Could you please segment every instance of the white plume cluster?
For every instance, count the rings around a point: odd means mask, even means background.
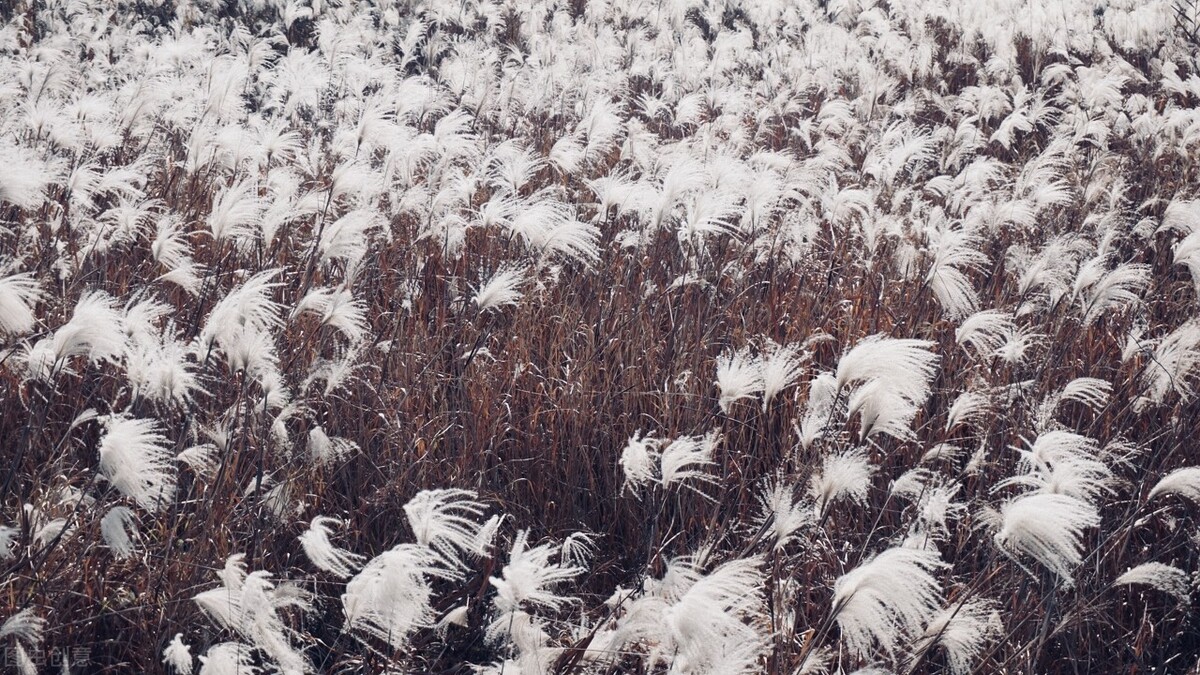
[[[881,433],[903,440],[912,438],[911,425],[920,407],[928,396],[938,360],[937,355],[927,351],[933,344],[927,341],[889,338],[875,334],[857,344],[839,360],[835,376],[839,390],[849,386],[853,387],[848,399],[848,415],[860,413],[860,436],[865,439],[877,433]]]
[[[632,0],[16,0],[0,3],[0,582],[0,644],[21,674],[86,647],[91,660],[75,670],[198,674],[355,672],[608,673],[930,673],[1194,670],[1200,469],[1195,440],[1200,371],[1200,7],[1194,0],[799,0],[647,2]]]
[[[1114,586],[1125,584],[1131,585],[1138,584],[1150,586],[1162,592],[1172,595],[1182,604],[1191,604],[1191,593],[1194,586],[1191,575],[1174,566],[1155,562],[1147,562],[1130,569],[1112,581]]]
[[[193,600],[211,619],[217,626],[233,633],[243,641],[237,647],[246,650],[246,656],[237,658],[238,663],[249,662],[249,651],[257,650],[282,673],[306,673],[314,671],[310,662],[293,643],[293,632],[277,612],[290,609],[306,612],[312,609],[308,593],[299,587],[288,583],[274,584],[271,573],[264,571],[247,572],[242,553],[228,558],[223,570],[218,573],[222,585],[194,596]],[[223,660],[228,658],[224,648],[211,648],[200,658],[203,665],[200,672],[216,667],[207,663],[205,658]]]
[[[870,654],[876,645],[890,655],[901,645],[918,637],[923,627],[931,623],[941,603],[941,586],[932,574],[945,565],[936,551],[892,547],[838,578],[834,588],[832,615],[836,618],[846,648],[861,655]]]
[[[104,421],[105,430],[99,445],[99,469],[104,478],[123,494],[145,510],[153,512],[164,508],[174,497],[176,478],[172,455],[166,446],[167,440],[156,421],[149,419],[138,419],[127,416],[113,416]]]
[[[714,452],[722,440],[721,435],[714,431],[702,436],[682,436],[669,441],[652,436],[642,437],[640,430],[627,443],[618,462],[625,473],[625,487],[636,491],[646,485],[657,481],[664,489],[691,480],[689,486],[695,488],[695,483],[712,483],[717,479],[704,469],[714,464]]]

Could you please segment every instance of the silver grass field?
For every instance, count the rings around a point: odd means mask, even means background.
[[[1200,673],[1200,3],[1195,0],[372,0],[12,0],[0,3],[0,644],[5,672],[209,675],[402,673],[716,675]]]

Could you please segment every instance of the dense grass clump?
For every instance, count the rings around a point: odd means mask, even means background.
[[[0,8],[0,644],[19,672],[274,673],[962,673],[1193,672],[1200,661],[1200,446],[1200,71],[1188,3],[850,0],[734,3],[259,0],[21,0]]]

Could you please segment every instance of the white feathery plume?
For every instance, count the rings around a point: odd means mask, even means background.
[[[265,201],[257,196],[258,188],[255,182],[247,178],[219,191],[213,201],[212,208],[206,222],[208,228],[215,241],[220,242],[228,239],[240,245],[257,235],[255,227],[265,205]]]
[[[877,468],[871,464],[864,449],[858,448],[827,456],[823,461],[821,471],[810,478],[809,495],[813,500],[816,517],[823,520],[833,503],[842,499],[848,499],[859,504],[865,501],[870,485],[870,481]]]
[[[469,605],[463,605],[453,609],[446,614],[443,618],[439,620],[437,626],[442,635],[449,626],[456,626],[462,628],[468,627],[469,623]]]
[[[297,304],[292,313],[293,317],[307,312],[315,314],[319,317],[321,325],[327,325],[339,331],[353,344],[359,343],[370,331],[370,326],[366,317],[366,306],[360,301],[355,299],[352,292],[347,288],[316,288],[309,291]]]
[[[1035,418],[1037,429],[1049,429],[1054,423],[1054,417],[1062,404],[1067,401],[1073,401],[1084,405],[1094,413],[1099,413],[1107,403],[1112,391],[1112,383],[1098,378],[1082,377],[1071,381],[1060,390],[1045,397],[1037,409]]]
[[[1148,495],[1147,499],[1153,499],[1157,496],[1176,494],[1189,500],[1200,506],[1200,466],[1181,468],[1173,471],[1162,478],[1157,482]]]
[[[1005,343],[1007,336],[1016,330],[1012,315],[1007,312],[993,309],[978,312],[966,318],[955,331],[956,343],[965,349],[969,348],[974,351],[976,357],[985,357],[991,355]]]
[[[441,118],[436,122],[432,136],[433,143],[442,155],[452,157],[473,157],[478,153],[477,137],[470,131],[474,121],[470,114],[460,109],[451,112]]]
[[[1096,508],[1089,503],[1067,495],[1037,492],[1020,496],[1004,504],[1001,509],[1001,527],[994,537],[996,545],[1009,555],[1023,554],[1032,558],[1056,575],[1068,587],[1073,584],[1072,571],[1082,562],[1083,530],[1100,525],[1100,516]]]
[[[368,250],[369,238],[370,233],[383,227],[386,221],[378,212],[368,209],[357,209],[349,212],[324,228],[317,244],[321,262],[338,261],[345,261],[349,268],[364,257]]]
[[[1196,372],[1200,367],[1200,322],[1193,320],[1183,324],[1159,341],[1153,352],[1153,356],[1145,363],[1140,379],[1146,401],[1156,404],[1162,403],[1170,392],[1177,392],[1183,400],[1190,399],[1194,392],[1194,383]]]
[[[631,181],[627,173],[618,170],[606,175],[587,181],[588,187],[598,198],[596,219],[601,219],[608,215],[613,207],[617,207],[618,213],[627,211],[631,202],[636,198],[637,192],[635,183]]]
[[[72,431],[84,424],[95,421],[103,423],[103,416],[94,408],[87,408],[76,416],[72,421],[69,427]]]
[[[596,541],[601,535],[586,532],[573,532],[564,539],[560,547],[560,558],[565,565],[586,568],[589,562],[596,552]]]
[[[915,434],[910,426],[919,409],[919,405],[905,396],[887,381],[877,379],[868,381],[855,389],[851,394],[847,402],[847,411],[848,417],[860,413],[860,440],[865,440],[880,432],[902,441],[910,441],[915,439]]]
[[[688,242],[695,246],[706,236],[728,235],[735,236],[739,234],[738,222],[733,218],[741,212],[740,197],[729,191],[718,189],[695,192],[685,203],[685,215],[677,224],[677,237],[680,242]]]
[[[586,139],[584,154],[588,161],[592,163],[597,162],[610,150],[623,129],[622,112],[621,107],[605,97],[596,99],[588,113],[580,121],[578,129],[583,132]]]
[[[941,541],[950,535],[948,520],[960,517],[966,513],[967,505],[953,500],[961,489],[961,484],[954,482],[935,485],[918,495],[917,505],[919,510],[913,526],[913,533],[925,539]]]
[[[219,463],[217,458],[218,448],[216,444],[206,443],[186,448],[176,456],[177,460],[182,462],[194,473],[198,476],[210,476],[216,473]]]
[[[1102,462],[1087,456],[1067,455],[1051,462],[1033,461],[1027,473],[1011,477],[997,482],[992,489],[997,490],[1012,485],[1022,485],[1034,488],[1037,492],[1070,496],[1091,504],[1097,503],[1102,494],[1113,492],[1114,477],[1110,469]]]
[[[644,437],[639,429],[628,441],[621,454],[619,464],[624,474],[624,488],[632,490],[636,494],[641,487],[655,480],[655,470],[662,440],[650,435]]]
[[[1004,336],[1005,341],[992,355],[1011,365],[1019,364],[1025,361],[1029,351],[1038,341],[1043,336],[1026,329],[1017,329]]]
[[[1095,458],[1099,450],[1099,444],[1095,440],[1076,433],[1062,430],[1053,430],[1041,434],[1031,443],[1029,451],[1022,451],[1022,456],[1035,466],[1049,464],[1071,458]]]
[[[225,642],[211,646],[199,659],[201,667],[198,675],[257,675],[261,670],[255,664],[251,647],[239,642]]]
[[[840,188],[835,184],[831,184],[831,190],[822,196],[822,206],[828,219],[833,222],[840,225],[848,225],[858,220],[864,220],[872,207],[873,196],[869,191],[853,187]]]
[[[204,276],[207,274],[207,270],[203,265],[190,261],[181,262],[179,265],[158,277],[158,281],[170,282],[180,287],[192,296],[197,296],[202,288]]]
[[[0,561],[10,560],[14,558],[16,554],[15,551],[20,530],[12,526],[0,526]]]
[[[153,338],[143,339],[131,339],[125,359],[127,379],[137,395],[160,404],[186,405],[192,400],[195,392],[203,391],[192,362],[188,360],[189,350],[184,344],[169,339],[161,340]]]
[[[1186,605],[1191,603],[1191,590],[1193,586],[1190,575],[1177,567],[1157,562],[1148,562],[1136,566],[1128,570],[1113,581],[1112,585],[1133,584],[1148,585],[1162,592],[1172,595],[1181,603]]]
[[[1098,413],[1108,402],[1111,396],[1113,386],[1111,382],[1099,378],[1081,377],[1071,381],[1059,392],[1058,397],[1060,401],[1074,401],[1082,404]]]
[[[550,562],[562,550],[550,542],[529,548],[528,543],[528,530],[522,530],[516,535],[509,554],[509,561],[502,570],[500,577],[489,577],[489,583],[498,590],[494,603],[497,610],[505,615],[525,607],[541,607],[555,610],[575,601],[573,597],[559,595],[553,590],[554,586],[574,578],[586,571],[583,567]]]
[[[715,464],[713,456],[716,446],[722,441],[722,436],[715,430],[703,436],[687,437],[680,437],[672,441],[663,448],[660,456],[661,483],[664,488],[668,488],[673,484],[692,479],[702,482],[716,482],[717,478],[695,467],[706,467]]]
[[[962,447],[951,443],[938,443],[925,452],[920,459],[920,463],[928,463],[943,459],[950,461],[956,461],[963,454],[964,450]]]
[[[796,534],[805,527],[814,524],[812,506],[796,498],[794,486],[781,481],[768,485],[757,495],[760,511],[756,524],[763,528],[768,528],[774,543],[774,550],[781,550],[796,538]]]
[[[262,246],[267,249],[272,249],[287,225],[303,217],[323,213],[329,198],[328,194],[321,191],[300,192],[302,179],[286,168],[275,168],[268,174],[267,179],[269,186],[268,205],[257,222]]]
[[[840,577],[835,581],[832,612],[841,631],[842,643],[850,652],[860,656],[869,656],[876,644],[888,655],[894,654],[897,647],[918,637],[935,616],[942,603],[942,588],[932,574],[947,565],[937,551],[898,547],[889,549]]]
[[[136,521],[132,510],[124,506],[115,506],[109,510],[101,520],[101,531],[103,540],[117,559],[125,559],[132,555],[134,546],[130,534]]]
[[[786,199],[791,195],[786,193],[780,175],[772,169],[765,168],[755,172],[753,180],[746,186],[744,195],[745,201],[738,225],[738,230],[751,234],[755,233],[774,220],[783,209]]]
[[[6,619],[0,626],[0,640],[11,636],[18,640],[23,642],[31,647],[35,647],[41,643],[46,621],[37,615],[33,608],[26,608]]]
[[[1012,485],[1024,485],[1033,487],[1039,492],[1071,496],[1094,505],[1102,492],[1112,492],[1111,485],[1114,479],[1112,472],[1098,457],[1099,444],[1092,439],[1068,431],[1056,430],[1041,434],[1031,443],[1028,451],[1017,449],[1022,458],[1022,464],[1027,473],[1000,481],[993,487],[993,491]]]
[[[182,639],[182,633],[177,633],[163,652],[162,663],[172,669],[180,675],[192,675],[194,667],[193,659],[190,648]]]
[[[698,579],[670,606],[663,610],[662,617],[668,627],[677,652],[672,668],[680,672],[747,672],[757,664],[759,656],[767,647],[767,634],[757,626],[766,615],[763,593],[765,578],[758,557],[730,561]]]
[[[338,461],[358,452],[360,448],[357,443],[345,438],[328,436],[324,429],[318,425],[311,429],[308,436],[307,449],[310,457],[319,465],[326,465]]]
[[[1107,256],[1101,255],[1081,265],[1076,277],[1074,292],[1081,310],[1084,326],[1089,325],[1111,311],[1117,311],[1138,302],[1141,294],[1149,284],[1151,273],[1150,265],[1128,263],[1120,265],[1110,271],[1106,271],[1107,263]]]
[[[177,217],[168,215],[158,219],[155,226],[155,235],[149,247],[154,260],[169,270],[175,270],[192,262],[191,254],[192,248],[187,239],[187,233],[183,230],[181,220]]]
[[[207,348],[215,346],[227,353],[234,352],[246,333],[271,335],[284,324],[281,316],[282,306],[269,297],[273,290],[282,284],[272,281],[280,271],[276,269],[269,269],[254,275],[224,296],[210,311],[200,335],[201,343]]]
[[[613,650],[630,649],[637,646],[650,647],[645,660],[647,667],[652,668],[659,664],[670,665],[670,657],[675,648],[671,635],[663,615],[670,601],[682,594],[687,588],[681,589],[672,597],[664,587],[667,577],[673,574],[678,564],[677,560],[670,562],[664,580],[647,579],[642,586],[646,593],[634,599],[632,590],[620,589],[606,604],[617,610],[623,610],[624,614],[615,628],[615,634],[610,637]],[[687,586],[688,588],[701,576],[692,569]]]
[[[799,428],[799,433],[802,446],[806,450],[831,427],[835,420],[835,408],[839,401],[839,386],[832,373],[822,372],[810,381],[807,407]]]
[[[244,556],[239,554],[229,558],[223,571],[218,574],[222,581],[222,585],[194,596],[193,601],[220,626],[233,631],[263,653],[281,672],[302,673],[310,672],[311,666],[301,652],[291,645],[291,631],[278,614],[278,610],[293,607],[306,612],[312,609],[308,593],[295,585],[271,583],[271,573],[258,571],[247,574],[243,564]]]
[[[790,345],[780,345],[768,339],[760,358],[760,367],[762,382],[763,406],[764,413],[776,395],[794,384],[803,372],[802,360]]]
[[[909,427],[919,407],[929,395],[931,381],[936,371],[938,356],[927,350],[934,343],[922,340],[889,338],[883,335],[874,335],[860,341],[839,360],[836,377],[839,389],[855,383],[861,383],[851,398],[851,414],[855,411],[863,411],[862,432],[864,438],[877,431],[902,438],[912,435]]]
[[[422,490],[405,504],[404,511],[419,545],[425,546],[436,552],[447,566],[454,568],[466,566],[461,557],[465,553],[482,554],[475,546],[482,527],[477,520],[485,511],[485,506],[474,499],[478,496],[473,491],[458,489],[439,489],[435,490]]]
[[[30,272],[14,274],[0,278],[0,334],[6,334],[10,336],[22,335],[31,331],[35,325],[34,307],[43,294],[35,277]]]
[[[728,413],[732,403],[738,400],[751,397],[765,390],[761,362],[751,354],[748,346],[734,352],[724,354],[717,359],[716,364],[717,384],[720,391],[719,405],[723,412]]]
[[[142,342],[158,342],[164,339],[164,332],[163,325],[167,317],[175,311],[173,307],[151,296],[139,291],[125,304],[123,327],[130,340],[135,343]]]
[[[12,143],[6,138],[0,145],[0,152],[5,158],[6,170],[0,181],[0,204],[5,202],[27,210],[37,209],[45,200],[47,188],[57,180],[61,180],[58,161],[52,162],[42,158],[30,148],[22,144]]]
[[[285,476],[280,481],[269,488],[260,499],[260,503],[267,508],[267,512],[280,521],[285,521],[302,513],[304,505],[299,503],[294,499],[294,490],[295,482],[289,477]]]
[[[241,609],[241,592],[243,583],[247,575],[243,554],[235,554],[228,557],[221,571],[216,573],[222,584],[217,587],[193,596],[193,600],[201,610],[215,622],[219,627],[236,631],[240,619]]]
[[[1157,231],[1184,231],[1186,235],[1173,245],[1173,263],[1186,265],[1193,278],[1196,288],[1200,290],[1200,201],[1188,201],[1172,200],[1164,211],[1162,224]]]
[[[25,510],[32,534],[30,541],[40,547],[45,547],[61,536],[68,537],[73,532],[74,528],[68,529],[68,521],[64,518],[48,518],[45,513],[35,508],[30,504],[25,504]]]
[[[516,659],[507,659],[491,670],[480,672],[501,675],[505,672],[528,673],[547,673],[555,659],[561,652],[547,646],[551,638],[543,620],[521,609],[517,609],[497,616],[485,629],[485,641],[501,647],[506,643],[516,655]]]
[[[547,162],[565,176],[578,173],[582,166],[585,156],[585,149],[573,136],[567,135],[557,140],[553,145],[547,157]]]
[[[17,671],[20,675],[38,675],[38,666],[30,656],[28,652],[22,644],[16,643],[14,646]]]
[[[585,265],[599,261],[600,256],[599,243],[600,232],[595,226],[576,220],[573,206],[548,197],[528,202],[518,209],[508,223],[509,228],[524,239],[528,246],[543,257],[557,255]]]
[[[914,502],[922,493],[931,488],[936,481],[937,477],[932,471],[922,467],[916,467],[905,472],[890,483],[889,490],[891,495],[905,498]]]
[[[832,661],[836,655],[832,649],[828,647],[818,647],[810,650],[794,675],[829,675],[831,671]]]
[[[278,393],[284,391],[271,385],[281,384],[281,375],[279,371],[279,357],[274,336],[250,327],[236,327],[228,333],[229,343],[222,350],[229,368],[233,372],[243,372],[259,382],[265,392],[269,390]]]
[[[380,188],[380,176],[366,162],[348,159],[338,164],[333,170],[330,177],[331,181],[328,195],[322,194],[322,197],[330,202],[335,202],[346,196],[351,197],[348,201],[367,202],[374,196],[378,195]]]
[[[336,355],[332,358],[319,358],[314,361],[310,370],[302,384],[301,389],[306,391],[312,383],[323,382],[321,390],[325,396],[330,396],[337,390],[345,388],[358,379],[357,372],[367,365],[361,361],[366,348],[361,345],[355,345],[349,348],[337,350]]]
[[[366,559],[365,557],[336,547],[329,541],[330,526],[343,524],[340,520],[332,517],[318,516],[312,520],[308,529],[298,538],[307,557],[319,568],[340,578],[350,577],[355,569],[359,568]]]
[[[755,638],[743,640],[732,639],[719,644],[703,645],[710,651],[715,651],[712,656],[705,658],[703,651],[695,657],[682,652],[675,658],[681,672],[695,671],[690,665],[695,662],[708,663],[711,669],[706,673],[726,673],[730,675],[753,675],[761,671],[763,658],[769,650],[768,639],[761,637],[768,632],[764,629],[755,632]]]
[[[288,125],[286,121],[280,120],[275,122],[255,124],[254,132],[258,151],[255,161],[256,168],[269,167],[273,159],[278,159],[285,162],[293,160],[304,150],[303,138],[299,132],[287,130]],[[298,18],[297,14],[303,14],[303,9],[312,9],[289,7],[284,9],[284,19],[285,27],[289,27]],[[289,17],[289,10],[295,12]]]
[[[1200,200],[1186,200],[1172,199],[1164,210],[1162,221],[1159,231],[1175,231],[1192,232],[1200,228]]]
[[[965,391],[956,398],[949,408],[945,430],[950,431],[958,425],[973,422],[988,414],[993,408],[993,399],[987,392],[975,391]]]
[[[501,514],[495,514],[482,524],[472,543],[471,550],[480,556],[485,556],[490,555],[494,540],[506,516]]]
[[[489,199],[478,207],[478,222],[484,227],[506,227],[515,211],[521,206],[521,202],[511,194],[506,192],[497,192]]]
[[[371,560],[347,583],[345,592],[341,598],[345,615],[345,629],[349,631],[361,631],[402,650],[406,645],[409,637],[416,629],[433,626],[437,616],[432,606],[432,590],[429,580],[433,578],[452,579],[458,577],[442,566],[441,557],[428,547],[415,544],[401,544]]]
[[[910,664],[914,667],[934,646],[940,646],[945,651],[949,672],[953,675],[967,675],[971,673],[975,662],[989,641],[1001,636],[1003,630],[998,603],[989,599],[973,599],[954,604],[939,611],[914,644]]]
[[[176,477],[168,442],[157,422],[149,419],[140,419],[121,414],[110,416],[105,422],[105,432],[99,442],[99,471],[115,488],[148,512],[156,512],[175,496]]]
[[[480,312],[487,312],[497,310],[503,307],[518,304],[523,294],[520,289],[527,279],[527,270],[526,266],[509,263],[502,266],[485,282],[480,285],[472,300]]]
[[[96,499],[92,496],[84,491],[69,485],[61,485],[51,493],[54,506],[65,506],[73,508],[89,508],[96,505]]]
[[[532,180],[545,163],[535,152],[523,146],[514,139],[502,143],[494,149],[487,163],[487,171],[491,184],[502,192],[517,193]]]
[[[978,250],[979,238],[966,230],[947,229],[930,235],[932,240],[930,247],[934,252],[934,260],[924,280],[948,317],[955,320],[965,317],[976,311],[979,303],[978,297],[965,271],[981,271],[990,260]]]
[[[1098,458],[1108,464],[1127,469],[1136,469],[1138,465],[1135,461],[1150,448],[1129,441],[1118,436],[1113,438],[1101,448]]]
[[[124,316],[113,297],[103,291],[93,290],[84,293],[76,303],[72,317],[68,322],[56,330],[52,336],[41,339],[30,348],[25,357],[27,371],[34,377],[40,379],[48,379],[65,359],[74,356],[86,356],[90,363],[117,362],[124,355],[126,348],[126,336],[124,332]]]
[[[650,197],[649,224],[653,231],[659,230],[668,220],[675,208],[686,195],[703,186],[706,181],[706,171],[702,163],[688,153],[681,153],[671,160],[670,165],[662,176],[661,188],[657,190],[655,195]]]
[[[599,661],[611,663],[614,656],[622,647],[621,636],[616,628],[597,628],[593,634],[581,658],[582,663],[594,664]]]

